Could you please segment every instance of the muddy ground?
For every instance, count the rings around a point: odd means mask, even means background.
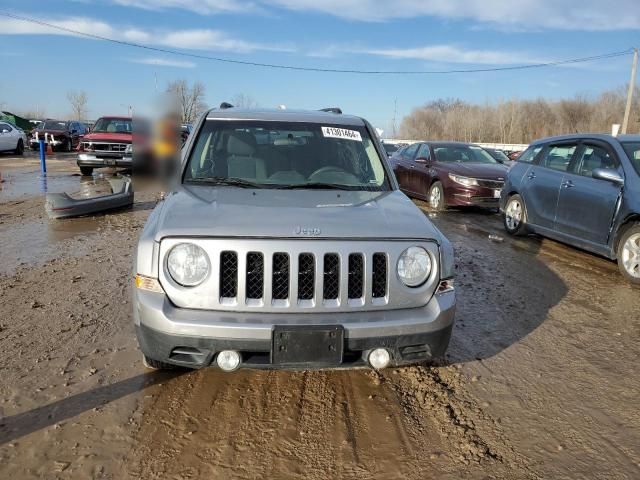
[[[0,325],[0,478],[141,478],[145,479],[248,478],[451,478],[503,479],[524,478],[640,478],[639,352],[640,294],[622,281],[613,262],[540,238],[511,239],[504,235],[499,216],[487,211],[454,211],[435,215],[419,204],[456,246],[458,314],[451,346],[441,365],[387,370],[378,375],[370,371],[263,372],[247,370],[228,375],[212,370],[149,374],[141,364],[130,316],[131,256],[136,239],[158,196],[152,192],[137,194],[135,208],[84,219],[49,221],[43,210],[43,191],[74,191],[87,195],[108,189],[103,172],[92,179],[81,179],[71,157],[51,158],[46,183],[38,175],[37,160],[0,156]]]

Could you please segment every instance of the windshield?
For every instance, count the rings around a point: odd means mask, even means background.
[[[493,149],[487,149],[488,153],[495,159],[499,161],[505,162],[509,162],[510,160],[506,154],[501,150]]]
[[[390,188],[381,159],[365,127],[293,122],[219,121],[208,120],[202,128],[189,158],[184,175],[184,183],[205,183],[257,188],[308,188],[362,190],[386,190]]]
[[[395,144],[384,143],[383,146],[387,154],[390,155],[398,150],[399,146]]]
[[[36,128],[51,130],[62,130],[60,131],[66,130],[66,127],[67,123],[63,121],[47,120],[43,122]]]
[[[640,142],[623,142],[622,144],[624,149],[627,154],[637,173],[640,175]]]
[[[495,164],[499,163],[486,151],[482,147],[463,145],[452,145],[448,146],[433,146],[436,161],[446,163],[476,163]]]
[[[95,124],[93,128],[91,129],[92,133],[132,133],[132,119],[112,118],[100,118]]]

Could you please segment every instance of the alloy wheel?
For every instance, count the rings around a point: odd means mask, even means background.
[[[436,209],[439,208],[441,202],[441,198],[442,196],[440,188],[438,186],[434,186],[431,191],[430,198],[430,206]]]
[[[522,221],[522,206],[519,200],[513,198],[508,204],[505,213],[505,221],[507,226],[509,230],[513,231],[517,229]]]
[[[626,241],[622,249],[622,264],[627,273],[634,278],[640,278],[640,232],[630,236]]]

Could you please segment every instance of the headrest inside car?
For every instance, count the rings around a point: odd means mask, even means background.
[[[250,156],[255,152],[257,144],[254,136],[247,132],[233,132],[229,137],[227,145],[227,152],[229,155]]]

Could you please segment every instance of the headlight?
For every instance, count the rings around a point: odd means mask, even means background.
[[[133,146],[134,145],[130,144],[125,148],[125,153],[132,153],[133,151]]]
[[[175,246],[171,249],[167,258],[167,268],[172,278],[181,285],[186,286],[195,286],[203,282],[209,273],[210,267],[209,259],[205,251],[200,247],[194,244],[188,243],[182,243]]]
[[[427,251],[421,247],[410,247],[401,254],[397,264],[397,273],[401,280],[406,286],[415,287],[422,285],[428,278],[432,268],[432,263],[431,258]]]
[[[453,181],[457,183],[461,184],[465,186],[478,186],[478,182],[477,179],[473,178],[466,177],[453,174],[449,174],[449,178]]]

